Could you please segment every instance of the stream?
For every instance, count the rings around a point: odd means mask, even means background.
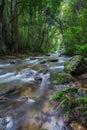
[[[49,56],[34,57],[24,58],[15,58],[0,60],[0,130],[72,130],[71,127],[66,124],[65,124],[63,116],[61,110],[57,111],[55,110],[53,105],[50,99],[52,98],[53,92],[56,88],[52,85],[50,78],[50,72],[54,70],[56,70],[59,72],[63,72],[64,66],[65,61],[69,58],[68,57],[60,56],[59,52],[55,52],[54,54],[49,53]],[[54,62],[49,61],[48,59],[51,58],[55,58],[53,57],[58,57],[59,59],[58,61]]]

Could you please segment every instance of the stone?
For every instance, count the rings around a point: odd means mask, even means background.
[[[57,62],[59,59],[56,57],[51,57],[47,59],[49,60],[47,61],[53,62]]]
[[[35,82],[40,83],[42,82],[42,77],[36,77],[34,78]]]
[[[46,62],[46,60],[42,60],[41,62],[40,60],[40,64],[45,64]]]
[[[65,63],[64,67],[64,71],[72,74],[73,75],[78,75],[83,74],[87,72],[87,64],[83,57],[79,55],[77,55],[72,57]]]
[[[12,61],[14,60],[10,61],[10,64],[16,64],[16,61]]]
[[[30,57],[30,60],[36,60],[36,58],[34,57]]]
[[[68,73],[64,73],[66,72],[59,73],[56,71],[51,71],[50,75],[52,80],[53,84],[60,84],[65,83],[70,81],[71,77],[72,76]]]

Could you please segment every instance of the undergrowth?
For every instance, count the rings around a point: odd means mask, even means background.
[[[53,99],[57,101],[58,101],[58,103],[56,107],[56,109],[59,109],[61,107],[66,119],[68,123],[72,123],[72,121],[76,121],[80,123],[86,127],[87,127],[87,96],[86,91],[85,93],[82,89],[78,89],[74,87],[69,87],[67,88],[63,88],[65,89],[57,90],[58,91],[54,92]]]

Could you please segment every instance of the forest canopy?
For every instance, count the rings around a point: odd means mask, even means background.
[[[80,54],[86,55],[87,49],[87,4],[86,0],[35,0],[0,0],[0,53],[1,55],[5,54],[7,55],[20,54],[41,53],[45,53],[59,49],[64,51],[65,53],[69,55]]]

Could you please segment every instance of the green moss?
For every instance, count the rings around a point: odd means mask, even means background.
[[[60,84],[65,82],[70,81],[71,77],[71,75],[67,73],[59,73],[55,71],[54,71],[52,72],[51,73],[51,78],[53,83],[56,84]]]
[[[48,61],[53,62],[57,62],[59,59],[56,57],[51,57],[53,58],[49,58]]]
[[[81,61],[83,57],[79,55],[75,56],[74,56],[69,59],[65,64],[64,67],[64,71],[66,72],[70,72],[75,71],[77,67]]]

